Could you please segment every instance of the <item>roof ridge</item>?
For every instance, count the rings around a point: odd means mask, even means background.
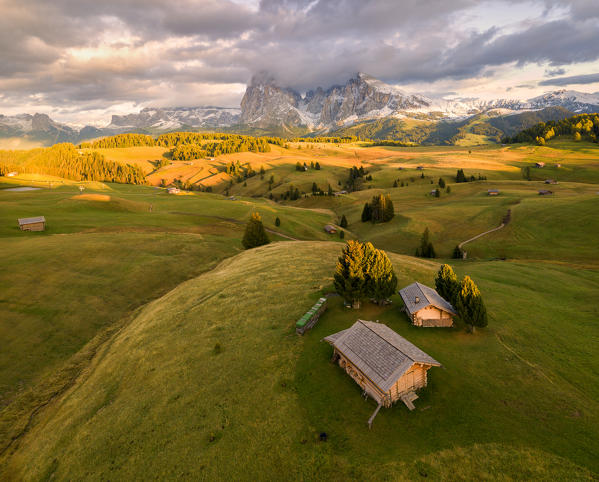
[[[376,323],[386,328],[391,331],[391,333],[404,339],[407,343],[412,344],[408,340],[402,337],[397,333],[389,328],[386,324],[371,321],[363,320],[358,320],[368,329],[378,337],[384,341],[388,344],[392,346],[397,350],[404,356],[409,359],[414,363],[415,361],[411,356],[406,353],[400,348],[393,343],[388,339],[383,337],[378,333],[368,326],[362,322],[372,323]],[[415,345],[411,344],[417,348]]]

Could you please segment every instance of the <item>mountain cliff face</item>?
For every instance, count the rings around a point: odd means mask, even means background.
[[[333,86],[326,90],[319,88],[308,92],[303,96],[291,89],[279,87],[269,75],[261,74],[252,78],[241,103],[241,123],[266,128],[274,126],[303,126],[313,129],[329,130],[367,120],[390,117],[399,118],[425,115],[432,119],[459,120],[485,112],[494,117],[559,106],[573,112],[599,112],[599,95],[567,91],[557,91],[526,101],[503,99],[488,101],[473,99],[434,100],[421,95],[406,93],[396,87],[384,83],[366,74],[360,73],[341,86]]]
[[[74,142],[78,136],[78,131],[66,125],[55,122],[48,115],[37,113],[33,115],[27,114],[21,114],[13,116],[0,115],[0,137],[21,137],[45,143]]]

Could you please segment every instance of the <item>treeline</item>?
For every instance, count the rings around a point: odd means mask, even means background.
[[[373,141],[371,145],[374,146],[385,146],[406,147],[411,147],[418,146],[418,144],[411,142],[405,142],[393,140],[390,140],[386,139],[388,140]]]
[[[597,143],[599,138],[599,114],[582,114],[560,120],[544,122],[539,123],[534,126],[524,130],[511,137],[507,136],[502,139],[502,143],[535,143],[539,145],[543,145],[552,138],[558,136],[567,135],[572,136],[574,140],[579,141],[583,139],[592,142]]]
[[[85,142],[80,144],[78,148],[121,148],[145,146],[154,146],[155,142],[154,138],[148,135],[142,134],[136,134],[130,133],[128,134],[121,134],[100,139],[93,142]]]
[[[295,138],[291,140],[294,142],[302,142],[307,143],[305,142],[322,143],[349,143],[356,142],[360,139],[356,136],[352,135],[336,137],[309,137]]]
[[[205,157],[214,157],[222,154],[226,154],[244,152],[268,152],[271,150],[270,145],[267,141],[261,138],[257,138],[242,136],[243,137],[224,140],[220,142],[213,142],[202,145],[184,143],[177,145],[171,149],[170,153],[173,160],[190,160]]]
[[[48,148],[40,148],[29,151],[0,151],[0,173],[4,175],[7,172],[13,171],[51,175],[78,181],[97,181],[136,184],[144,184],[145,176],[142,170],[137,166],[122,164],[106,160],[102,154],[95,152],[79,152],[72,143],[61,143]]]

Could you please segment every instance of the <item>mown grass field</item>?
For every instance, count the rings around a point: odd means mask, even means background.
[[[590,299],[599,295],[599,277],[596,271],[577,271],[564,267],[499,262],[461,264],[457,271],[470,273],[482,288],[491,314],[490,327],[471,336],[462,329],[420,330],[409,325],[397,302],[386,309],[367,304],[361,311],[346,310],[337,297],[314,330],[300,338],[293,333],[293,323],[331,283],[331,275],[341,243],[281,243],[243,253],[220,264],[216,269],[182,285],[149,305],[103,348],[74,387],[40,417],[5,468],[5,477],[35,479],[128,478],[273,479],[411,479],[415,478],[590,479],[599,468],[596,440],[599,433],[597,378],[599,358],[585,340],[596,336],[596,308],[579,311],[574,295]],[[329,363],[331,349],[320,338],[352,324],[358,318],[381,320],[438,359],[444,366],[430,371],[429,387],[422,392],[414,413],[399,405],[379,413],[370,432],[365,424],[376,405],[361,398],[359,387],[338,367]],[[402,285],[417,280],[430,283],[438,264],[391,255]],[[317,441],[322,430],[330,436],[327,443]],[[547,316],[547,305],[558,307]]]
[[[162,179],[211,182],[216,192],[170,195],[158,187],[76,182],[32,174],[0,179],[0,245],[6,254],[0,273],[0,479],[129,479],[133,478],[254,479],[497,479],[583,480],[597,477],[599,414],[597,330],[599,287],[599,185],[596,145],[555,140],[545,146],[490,146],[406,148],[297,143],[262,154],[238,153],[207,160],[172,163],[149,176],[154,185]],[[498,225],[509,208],[512,221],[503,229],[465,245],[469,260],[453,262],[459,275],[470,274],[481,288],[490,316],[489,327],[470,336],[461,326],[451,330],[421,330],[411,327],[399,311],[400,297],[387,309],[366,304],[361,311],[346,310],[336,297],[316,328],[302,339],[294,334],[293,323],[322,294],[332,290],[333,266],[342,246],[339,237],[324,234],[323,225],[348,217],[345,239],[357,238],[389,251],[402,286],[416,280],[430,284],[440,261],[411,258],[426,226],[440,258],[447,258],[456,244]],[[414,413],[399,405],[379,413],[370,432],[365,424],[376,405],[361,398],[359,388],[339,368],[328,363],[332,349],[320,339],[351,324],[358,318],[382,321],[439,360],[445,368],[430,370],[430,385],[420,396]],[[363,166],[373,178],[360,191],[338,196],[303,196],[297,201],[276,202],[263,198],[272,192],[277,198],[292,185],[310,193],[313,182],[340,191],[351,166]],[[286,241],[244,253],[241,246],[244,224],[254,209],[260,212],[273,241]],[[390,193],[397,213],[391,222],[375,225],[359,221],[363,205],[378,193]],[[221,166],[237,159],[267,173],[233,185]],[[16,218],[45,215],[48,229],[42,233],[19,232]],[[143,163],[151,153],[126,149],[111,154],[114,161]],[[458,168],[487,180],[457,184],[452,180]],[[436,198],[429,194],[442,176],[452,190]],[[520,169],[543,159],[546,168],[531,168],[532,181],[525,180]],[[321,170],[295,171],[297,161],[320,163]],[[41,189],[25,192],[3,191],[14,186],[35,186]],[[320,431],[329,433],[329,443],[317,442]],[[553,196],[538,196],[538,189],[552,189]],[[486,194],[492,187],[502,191],[496,198]],[[556,186],[542,183],[548,177],[559,180]],[[272,191],[267,190],[271,174],[275,179]],[[235,199],[223,197],[226,188]]]

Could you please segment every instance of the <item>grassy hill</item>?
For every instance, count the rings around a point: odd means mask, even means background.
[[[39,413],[4,468],[3,477],[20,479],[145,478],[255,479],[332,479],[497,478],[590,479],[599,468],[596,442],[599,430],[597,379],[599,358],[586,341],[595,335],[596,309],[581,309],[577,299],[593,299],[599,295],[599,273],[559,266],[501,262],[460,265],[457,271],[470,273],[482,289],[490,312],[489,328],[468,336],[463,330],[420,330],[411,326],[396,304],[383,309],[367,303],[361,311],[345,310],[337,297],[314,330],[301,338],[293,333],[293,323],[330,286],[334,264],[341,247],[339,243],[281,243],[245,252],[223,262],[213,270],[183,284],[147,306],[100,349],[90,365],[65,394]],[[380,412],[370,432],[365,424],[376,405],[361,398],[359,387],[336,366],[329,363],[331,348],[319,339],[352,324],[358,318],[381,320],[442,362],[444,367],[430,371],[430,385],[421,395],[414,413],[401,406]],[[401,285],[417,280],[430,283],[438,264],[391,254]],[[318,442],[320,431],[328,432],[329,442]]]

